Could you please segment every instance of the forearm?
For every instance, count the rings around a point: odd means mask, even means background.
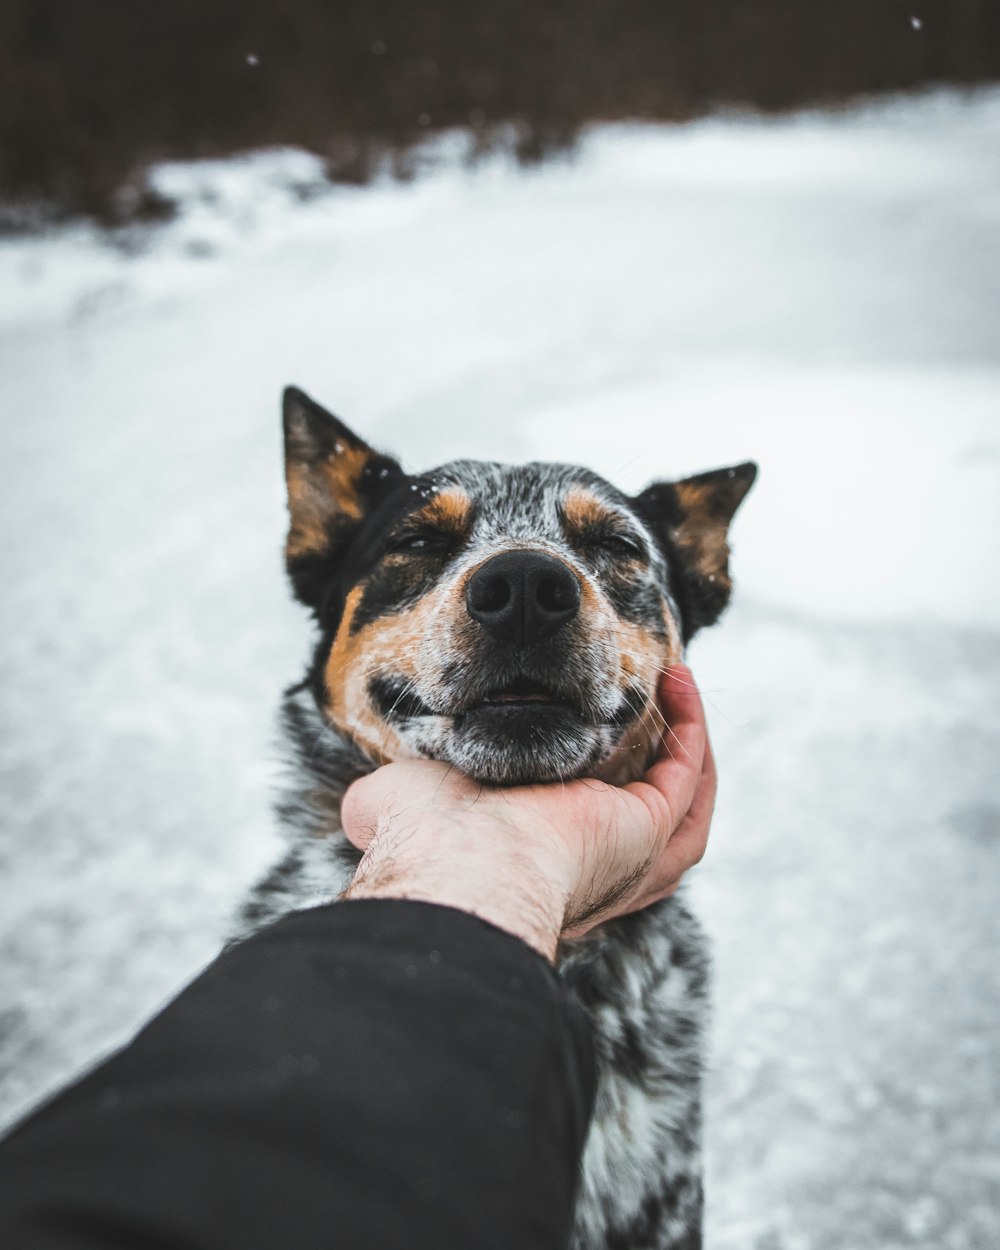
[[[593,1063],[586,1025],[542,960],[522,943],[459,911],[411,902],[357,901],[296,914],[227,952],[140,1034],[136,1041],[15,1131],[0,1147],[0,1242],[28,1250],[126,1244],[245,1250],[337,1246],[346,1250],[555,1247],[567,1244],[576,1174],[593,1096]]]

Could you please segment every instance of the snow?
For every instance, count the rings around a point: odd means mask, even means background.
[[[693,644],[691,660],[707,692],[723,784],[710,852],[692,887],[716,946],[716,1025],[709,1098],[709,1250],[994,1250],[1000,1241],[998,868],[1000,709],[1000,91],[943,92],[770,121],[725,116],[682,127],[597,127],[576,159],[520,174],[501,157],[470,172],[457,135],[427,145],[415,183],[326,190],[314,158],[292,150],[157,170],[158,186],[184,203],[176,222],[106,240],[82,226],[0,243],[0,510],[8,539],[3,553],[0,955],[0,1107],[7,1120],[121,1040],[214,953],[235,900],[277,847],[266,804],[277,757],[271,718],[278,690],[299,673],[309,634],[281,579],[280,387],[295,381],[414,468],[461,456],[579,460],[633,490],[654,478],[756,458],[762,475],[734,526],[735,603],[722,626]]]

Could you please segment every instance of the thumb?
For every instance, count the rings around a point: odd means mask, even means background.
[[[380,801],[382,787],[372,780],[375,774],[370,774],[353,782],[344,793],[340,807],[341,827],[346,837],[357,849],[365,851],[376,836],[379,826],[379,809],[382,805]]]
[[[405,813],[415,820],[425,810],[445,810],[460,800],[468,783],[448,765],[432,760],[410,760],[386,764],[352,783],[343,796],[340,811],[342,828],[349,841],[363,852],[377,836]]]

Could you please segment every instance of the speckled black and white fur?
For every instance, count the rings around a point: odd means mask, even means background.
[[[661,669],[678,660],[695,630],[716,620],[729,598],[727,525],[754,480],[755,466],[747,464],[653,486],[631,499],[588,470],[553,464],[505,465],[460,461],[414,477],[377,453],[301,392],[285,394],[284,421],[290,528],[285,555],[293,589],[317,617],[319,637],[310,671],[285,697],[281,717],[290,750],[289,771],[277,810],[291,840],[286,856],[258,885],[239,916],[238,937],[289,911],[337,898],[352,877],[358,856],[339,830],[339,801],[350,781],[390,759],[423,756],[446,760],[489,785],[596,775],[617,783],[642,774],[661,736],[654,695]],[[599,1065],[597,1102],[582,1165],[573,1250],[694,1250],[701,1245],[700,1089],[709,963],[701,931],[679,894],[641,912],[610,922],[559,949],[558,972],[591,1019]],[[495,629],[507,568],[519,579],[528,560],[543,623]]]

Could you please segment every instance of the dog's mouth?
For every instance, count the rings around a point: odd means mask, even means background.
[[[633,689],[621,690],[617,708],[609,713],[599,714],[590,709],[583,698],[554,683],[520,675],[500,682],[483,690],[471,692],[447,708],[429,706],[416,692],[411,681],[401,678],[376,678],[368,687],[379,714],[389,721],[417,720],[445,716],[459,729],[470,719],[499,720],[523,713],[549,721],[555,717],[608,726],[622,726],[637,715],[644,700],[642,692]]]
[[[384,722],[397,725],[417,753],[453,763],[474,778],[496,784],[512,784],[564,779],[591,771],[614,747],[643,706],[641,692],[621,689],[610,709],[588,700],[586,682],[579,692],[574,691],[570,674],[496,673],[476,673],[463,692],[451,699],[436,697],[433,706],[417,693],[413,681],[399,676],[380,675],[369,683],[369,693]]]
[[[567,693],[549,684],[525,677],[517,677],[490,688],[483,693],[475,693],[448,710],[431,707],[421,699],[408,680],[380,677],[370,683],[369,692],[380,714],[390,721],[447,715],[457,722],[473,714],[530,709],[540,713],[549,710],[571,712],[582,716],[580,704]]]
[[[525,677],[520,677],[507,682],[487,692],[484,697],[471,704],[465,709],[464,714],[493,710],[514,711],[526,708],[540,710],[547,708],[579,712],[578,706],[565,694],[541,682]]]

